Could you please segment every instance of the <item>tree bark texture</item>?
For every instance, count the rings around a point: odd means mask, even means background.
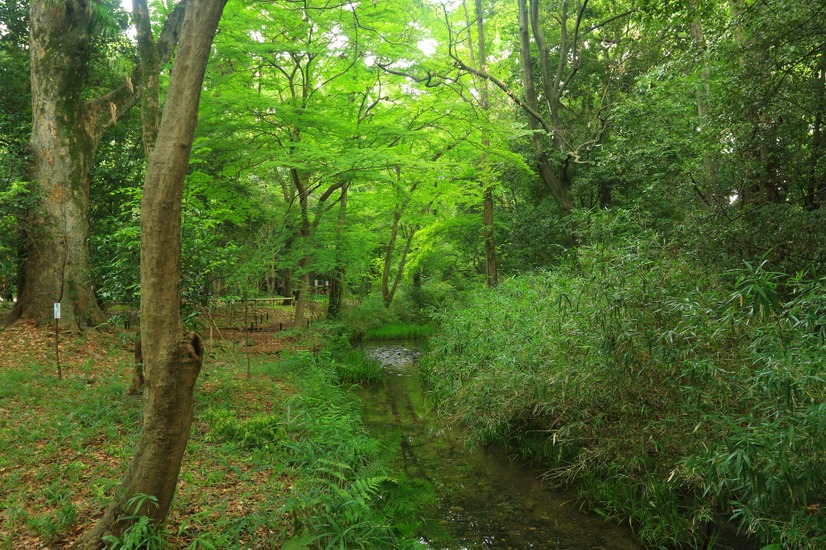
[[[186,331],[180,315],[181,245],[180,231],[182,190],[195,130],[203,78],[214,34],[226,0],[189,0],[166,102],[153,155],[147,170],[141,208],[141,327],[145,382],[143,429],[133,458],[120,489],[98,524],[84,534],[76,543],[77,548],[99,548],[105,533],[120,534],[131,524],[132,510],[125,509],[129,499],[140,493],[157,497],[158,507],[147,505],[138,513],[148,516],[156,524],[163,524],[171,505],[192,422],[194,386],[203,360],[203,342],[197,334]]]
[[[31,153],[30,178],[35,185],[37,203],[25,222],[25,266],[20,289],[20,298],[11,318],[42,322],[52,317],[52,303],[61,301],[61,323],[69,329],[93,326],[104,320],[103,314],[95,299],[88,256],[90,172],[97,147],[106,130],[116,123],[139,99],[139,90],[133,84],[135,73],[111,93],[89,100],[83,98],[91,53],[92,7],[87,0],[32,0],[30,8],[30,53],[33,120],[30,144]],[[167,19],[155,51],[163,63],[168,59],[176,41],[183,9],[179,5]]]
[[[61,322],[64,327],[75,329],[100,323],[104,316],[94,297],[88,257],[89,174],[97,142],[87,136],[86,120],[88,116],[82,95],[90,53],[91,4],[82,0],[33,0],[30,9],[30,52],[33,119],[30,147],[32,158],[30,177],[35,186],[38,202],[28,216],[26,231],[26,262],[24,279],[14,317],[41,323],[52,317],[52,303],[61,301]]]

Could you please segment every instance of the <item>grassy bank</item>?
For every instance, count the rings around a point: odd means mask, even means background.
[[[246,357],[222,352],[215,345],[198,382],[195,420],[167,530],[158,534],[141,523],[119,543],[124,549],[154,543],[167,548],[246,548],[405,547],[416,526],[415,514],[417,490],[386,474],[376,442],[365,433],[352,394],[341,387],[335,370],[347,367],[346,359],[333,360],[329,354],[301,351],[283,352],[280,360],[252,354],[248,378]],[[113,334],[66,340],[63,345],[64,379],[59,381],[46,351],[40,356],[30,350],[49,350],[47,334],[28,328],[14,328],[3,332],[4,349],[0,357],[0,440],[6,449],[0,457],[0,548],[64,547],[99,516],[124,472],[141,425],[141,398],[126,397],[131,367],[125,337],[121,345]]]
[[[641,229],[617,239],[623,228],[593,237],[570,263],[554,272],[514,278],[493,291],[481,290],[470,298],[468,307],[445,314],[442,328],[430,341],[431,353],[423,360],[423,372],[442,413],[468,426],[476,443],[501,442],[546,465],[550,481],[576,484],[594,508],[608,518],[631,522],[642,541],[655,546],[708,547],[731,525],[755,544],[820,549],[826,544],[826,398],[824,343],[826,339],[826,292],[822,282],[787,278],[758,266],[745,266],[742,271],[717,280]]]

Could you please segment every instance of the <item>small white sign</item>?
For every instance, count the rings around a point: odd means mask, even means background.
[[[61,305],[58,301],[58,303],[54,303],[54,318],[56,319],[60,319],[61,315]]]

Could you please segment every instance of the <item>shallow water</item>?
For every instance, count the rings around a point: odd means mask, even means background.
[[[541,472],[510,459],[501,449],[468,450],[463,446],[460,429],[439,427],[421,387],[417,364],[419,349],[415,343],[365,343],[365,353],[383,364],[386,373],[385,382],[360,389],[364,418],[373,436],[396,450],[395,466],[408,477],[428,480],[435,488],[438,502],[432,509],[423,511],[426,521],[421,537],[431,548],[468,549],[491,548],[584,549],[639,549],[628,530],[607,524],[597,516],[580,510],[573,494],[556,491],[538,479]]]

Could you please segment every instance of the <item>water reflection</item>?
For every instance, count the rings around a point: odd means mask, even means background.
[[[458,428],[439,428],[430,410],[420,383],[416,362],[420,352],[415,343],[365,344],[366,353],[383,364],[387,373],[384,383],[361,389],[364,418],[373,435],[398,450],[395,460],[397,466],[406,476],[430,481],[436,489],[438,502],[434,509],[425,511],[426,525],[421,540],[433,548],[455,548],[628,549],[640,548],[632,540],[629,531],[604,523],[599,517],[581,511],[571,495],[553,491],[538,479],[538,472],[510,459],[498,449],[465,449]]]

